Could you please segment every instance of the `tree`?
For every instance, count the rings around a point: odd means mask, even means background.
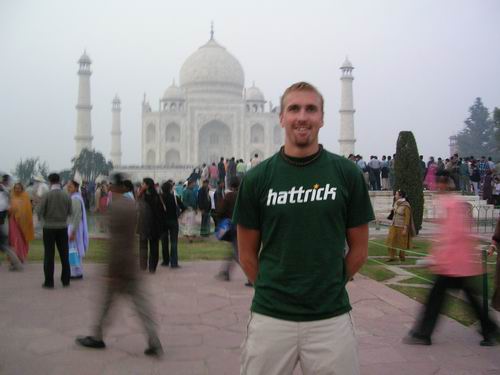
[[[495,108],[493,114],[493,119],[495,135],[496,144],[496,148],[499,153],[500,151],[500,108],[496,107]]]
[[[89,150],[85,148],[81,152],[79,156],[72,159],[73,166],[72,167],[72,172],[74,176],[78,172],[84,181],[90,181],[94,182],[99,175],[103,175],[107,176],[113,168],[112,163],[104,158],[103,154],[97,151],[93,150]]]
[[[41,162],[38,157],[31,157],[33,158],[28,158],[23,161],[22,159],[16,164],[15,169],[13,173],[17,178],[23,185],[27,185],[35,176],[35,175],[39,174],[45,179],[47,179],[48,175],[49,168],[47,162]]]
[[[485,156],[491,156],[498,160],[500,154],[497,145],[493,120],[490,118],[490,114],[487,108],[483,104],[481,98],[478,97],[469,109],[469,117],[464,121],[465,127],[457,136],[458,149],[461,156],[470,156],[472,155],[476,157]]]
[[[407,197],[412,209],[412,214],[417,234],[422,225],[424,200],[423,191],[423,179],[418,150],[416,142],[413,133],[409,131],[401,131],[398,136],[395,160],[395,190],[401,190],[407,192]]]

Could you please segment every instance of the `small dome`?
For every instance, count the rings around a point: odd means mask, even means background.
[[[187,58],[182,67],[180,73],[180,86],[185,89],[188,95],[196,92],[201,93],[209,91],[215,91],[233,96],[233,95],[241,97],[244,85],[244,74],[243,69],[238,60],[223,47],[217,43],[214,39],[210,39],[208,42]]]
[[[90,64],[92,63],[89,57],[86,53],[86,49],[78,61],[78,63],[83,64]]]
[[[245,97],[246,101],[252,101],[265,102],[265,99],[263,94],[260,89],[255,86],[253,83],[252,87],[246,89],[246,92]]]
[[[346,56],[346,58],[344,62],[341,67],[341,69],[346,69],[344,68],[350,69],[354,69],[353,65],[352,64]]]
[[[180,87],[176,85],[174,80],[171,86],[166,89],[163,96],[162,100],[165,101],[181,100],[185,100],[185,96],[184,92]]]

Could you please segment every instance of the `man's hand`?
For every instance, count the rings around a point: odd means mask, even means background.
[[[368,254],[368,232],[369,234],[368,224],[364,224],[353,228],[347,228],[347,242],[349,247],[349,251],[345,258],[346,262],[347,274],[348,279],[352,278],[356,272],[360,269],[365,262],[367,258]]]
[[[258,255],[261,242],[261,234],[259,230],[251,229],[242,226],[238,224],[237,227],[237,235],[240,264],[247,277],[250,282],[255,283],[258,271]]]

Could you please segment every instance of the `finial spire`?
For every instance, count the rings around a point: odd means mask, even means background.
[[[215,22],[211,21],[211,29],[210,36],[211,34],[210,40],[213,40],[214,38],[214,23]]]

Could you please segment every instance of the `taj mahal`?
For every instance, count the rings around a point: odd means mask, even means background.
[[[165,91],[155,111],[144,94],[142,105],[141,142],[141,166],[123,166],[121,160],[121,103],[118,95],[112,100],[111,150],[110,157],[115,170],[127,173],[135,180],[148,176],[155,179],[180,178],[186,177],[193,168],[202,164],[216,162],[222,157],[250,160],[256,153],[261,161],[278,151],[284,140],[284,134],[279,121],[280,108],[267,101],[260,89],[253,84],[245,88],[245,77],[242,65],[230,52],[216,41],[212,29],[210,39],[186,59],[180,70],[178,86],[174,81]],[[92,149],[90,81],[92,63],[85,51],[79,60],[79,80],[76,135],[76,156],[84,148]],[[341,87],[339,154],[346,156],[354,151],[354,115],[352,85],[352,65],[347,58],[342,66]]]

